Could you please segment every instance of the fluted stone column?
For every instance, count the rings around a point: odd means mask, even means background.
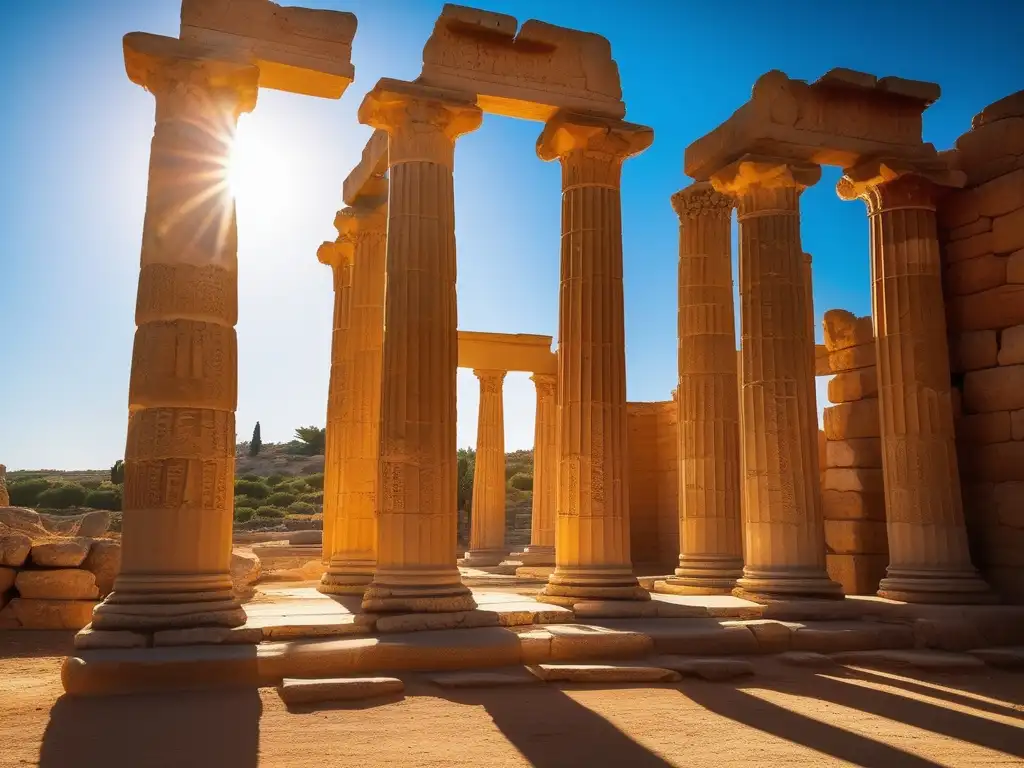
[[[556,397],[556,376],[552,374],[533,374],[530,379],[535,383],[536,399],[534,458],[534,471],[531,522],[531,543],[522,551],[512,557],[527,566],[546,566],[555,564],[555,527],[557,456],[556,429],[557,416]]]
[[[827,577],[818,460],[818,450],[810,332],[800,236],[799,200],[803,189],[820,179],[820,166],[746,157],[711,177],[717,190],[736,196],[738,207],[742,345],[742,449],[744,456],[745,567],[736,592],[756,599],[803,597],[841,597],[841,587]]]
[[[320,591],[333,594],[361,594],[372,579],[376,557],[376,489],[379,471],[379,425],[385,279],[386,195],[368,200],[358,206],[342,209],[336,218],[340,246],[352,251],[351,274],[347,313],[348,321],[344,376],[339,385],[343,390],[336,393],[332,376],[328,424],[328,442],[331,438],[331,406],[340,413],[342,448],[334,474],[341,481],[328,485],[329,464],[325,469],[325,551],[327,533],[328,501],[327,488],[331,488],[335,517],[328,567],[321,579]]]
[[[623,160],[646,149],[654,138],[652,129],[619,121],[558,112],[547,124],[536,144],[539,157],[547,161],[558,159],[562,167],[562,225],[559,318],[559,471],[556,528],[556,568],[538,599],[564,605],[590,599],[649,599],[649,594],[638,585],[630,563],[627,467],[625,369],[620,181]]]
[[[389,201],[386,258],[385,334],[383,342],[376,572],[362,600],[365,611],[455,611],[476,608],[470,590],[462,584],[453,551],[457,521],[456,391],[457,347],[455,226],[452,170],[455,138],[478,127],[483,115],[472,98],[460,93],[384,79],[367,95],[359,111],[359,121],[389,133]]]
[[[678,340],[679,532],[680,554],[675,576],[655,585],[658,591],[688,594],[730,593],[743,569],[740,503],[739,407],[731,257],[731,215],[734,201],[707,183],[696,183],[672,196],[672,204],[680,218]]]
[[[505,465],[503,399],[503,387],[506,371],[496,370],[473,370],[480,383],[477,442],[473,481],[470,546],[460,564],[471,567],[494,566],[502,562],[509,552],[505,544]]]
[[[994,602],[994,597],[971,563],[964,520],[954,432],[949,363],[935,211],[938,196],[946,185],[962,186],[962,174],[938,168],[928,172],[894,162],[876,161],[848,170],[837,189],[843,199],[863,198],[868,208],[872,265],[872,307],[875,323],[879,386],[879,405],[890,563],[878,595],[898,600],[927,603]]]
[[[151,629],[241,625],[246,617],[233,593],[230,573],[237,385],[237,240],[235,206],[224,170],[238,116],[255,108],[258,68],[245,63],[203,58],[205,51],[171,38],[132,32],[123,39],[128,78],[155,94],[156,122],[152,141],[129,394],[129,419],[126,445],[121,570],[111,594],[94,612],[95,629]]]

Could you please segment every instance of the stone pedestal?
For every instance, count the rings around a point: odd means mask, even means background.
[[[650,599],[633,575],[629,552],[624,334],[620,181],[623,160],[648,148],[654,136],[650,128],[623,122],[559,112],[548,122],[536,145],[540,159],[561,161],[563,182],[558,372],[559,390],[559,470],[556,527],[556,569],[538,599],[565,605],[588,599]]]
[[[868,207],[871,239],[873,316],[876,328],[878,391],[889,557],[887,576],[880,584],[879,596],[912,602],[937,603],[992,602],[994,597],[971,563],[963,514],[954,432],[948,352],[935,213],[936,200],[944,185],[962,184],[962,174],[941,169],[917,169],[899,164],[876,161],[848,170],[837,189],[843,199],[863,198]]]
[[[379,465],[379,429],[387,216],[386,211],[386,189],[381,187],[381,197],[364,200],[361,205],[342,210],[334,221],[340,236],[334,249],[351,252],[349,297],[345,308],[336,303],[334,344],[344,344],[344,361],[340,376],[335,379],[333,362],[328,411],[328,453],[326,457],[324,517],[325,552],[330,530],[330,554],[324,558],[327,569],[321,579],[320,592],[332,594],[361,594],[372,579],[375,564],[376,538],[375,507]],[[332,414],[336,414],[340,443],[337,459],[332,460]],[[339,339],[339,313],[345,313],[348,319],[344,339]],[[328,528],[328,511],[333,512],[333,524]]]
[[[531,543],[522,551],[511,556],[525,566],[546,566],[555,564],[555,523],[557,459],[556,426],[557,417],[556,396],[557,379],[555,375],[545,374],[534,374],[530,379],[535,383],[536,395],[534,461],[534,473],[531,524]]]
[[[672,203],[680,219],[678,346],[679,534],[680,554],[675,576],[655,586],[660,591],[695,594],[729,593],[742,573],[743,561],[740,506],[739,413],[730,239],[732,198],[715,191],[710,183],[696,183],[673,196]]]
[[[735,196],[738,204],[742,347],[742,402],[745,533],[745,567],[736,591],[744,596],[764,600],[800,597],[841,597],[839,585],[827,578],[820,493],[817,434],[810,332],[800,239],[799,199],[803,189],[820,179],[820,166],[796,165],[771,159],[744,158],[711,177],[716,189]]]
[[[456,391],[457,352],[455,223],[452,174],[455,138],[480,126],[482,112],[466,94],[384,79],[366,97],[359,111],[360,122],[385,130],[389,136],[389,199],[386,268],[385,327],[382,368],[376,571],[363,599],[364,611],[414,611],[447,612],[476,608],[470,590],[462,584],[453,551],[457,520]]]
[[[480,383],[477,442],[473,481],[471,516],[470,549],[465,554],[460,564],[469,567],[494,566],[502,562],[508,553],[505,543],[505,501],[506,495],[503,402],[503,383],[507,372],[496,370],[473,370]]]
[[[237,362],[237,242],[235,209],[225,170],[238,115],[256,106],[258,69],[245,63],[203,58],[206,51],[170,38],[132,32],[123,42],[128,77],[156,97],[156,123],[152,142],[129,395],[129,418],[125,460],[122,564],[112,592],[94,612],[93,628],[145,630],[241,625],[246,618],[232,591],[231,562]]]

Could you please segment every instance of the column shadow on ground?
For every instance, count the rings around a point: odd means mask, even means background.
[[[1013,705],[1024,705],[1024,676],[1019,676],[1020,684],[1018,690],[1001,692],[997,697],[979,690],[976,679],[958,679],[954,682],[939,680],[935,681],[947,688],[958,687],[966,693],[973,693],[990,698],[1004,699],[1007,703],[1001,704],[982,700],[954,691],[935,688],[910,679],[894,678],[866,668],[846,668],[843,677],[857,679],[876,685],[886,685],[913,693],[947,701],[951,703],[1012,718],[1024,719],[1024,711],[1019,708],[1015,709]],[[892,669],[882,671],[891,671],[904,676],[908,674],[907,670]]]
[[[41,746],[39,765],[43,768],[70,768],[74,766],[103,766],[107,768],[182,768],[186,766],[216,766],[220,768],[257,768],[259,748],[259,725],[262,707],[257,688],[228,690],[205,690],[171,693],[137,694],[96,697],[61,697],[52,708]]]
[[[15,630],[0,630],[0,648],[3,648],[2,658],[34,658],[67,656],[74,653],[74,639],[76,632],[72,630],[32,630],[19,629]]]

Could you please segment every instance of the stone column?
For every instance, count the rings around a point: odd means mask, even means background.
[[[762,158],[744,158],[712,176],[715,189],[736,196],[738,205],[742,346],[742,422],[744,429],[740,447],[744,454],[745,567],[736,592],[756,599],[803,597],[841,597],[841,588],[827,577],[820,485],[812,360],[800,238],[799,200],[803,189],[820,179],[820,166]]]
[[[555,526],[557,455],[556,432],[557,412],[556,401],[556,376],[552,374],[534,374],[530,379],[535,383],[536,399],[534,459],[534,472],[531,523],[531,543],[521,552],[513,557],[527,566],[547,566],[555,564]]]
[[[731,217],[734,201],[707,183],[696,183],[672,196],[672,204],[680,218],[678,340],[679,531],[680,555],[675,577],[656,584],[656,590],[684,594],[709,594],[732,591],[743,567],[740,503],[739,409],[731,251]]]
[[[204,50],[171,38],[132,32],[123,39],[128,78],[155,94],[156,118],[151,150],[130,382],[122,532],[122,567],[111,594],[95,609],[93,628],[147,630],[217,625],[229,627],[244,623],[245,615],[233,594],[230,576],[237,382],[237,235],[234,203],[225,170],[238,115],[255,108],[258,68],[245,63],[204,58]]]
[[[470,590],[462,584],[453,551],[457,525],[456,384],[457,361],[456,262],[453,182],[454,143],[458,136],[478,128],[483,115],[472,98],[462,93],[384,79],[367,95],[359,111],[359,121],[389,133],[389,201],[386,258],[385,329],[383,344],[380,433],[380,463],[377,528],[377,568],[363,599],[363,610],[446,612],[476,608]]]
[[[478,412],[478,431],[472,495],[470,547],[460,564],[469,567],[496,566],[506,558],[508,550],[505,546],[505,466],[503,400],[503,382],[507,371],[493,370],[473,370],[480,383],[480,396]]]
[[[638,585],[630,563],[627,467],[625,369],[620,181],[623,160],[646,149],[654,138],[652,129],[620,121],[559,112],[547,123],[536,145],[541,160],[559,160],[562,167],[562,224],[559,317],[559,471],[556,528],[556,568],[538,599],[563,606],[590,599],[649,599],[649,594]]]
[[[340,391],[335,392],[333,377],[330,403],[340,419],[342,447],[334,474],[341,482],[328,485],[328,471],[325,467],[325,552],[327,544],[328,488],[333,495],[330,502],[336,512],[328,567],[321,580],[320,591],[333,594],[361,594],[372,579],[375,562],[376,540],[375,506],[379,464],[379,419],[385,271],[386,215],[386,190],[381,188],[382,196],[340,211],[334,222],[340,234],[340,246],[351,251],[352,259],[344,376],[339,378]],[[329,405],[328,442],[331,438],[331,409]]]
[[[994,602],[994,597],[971,563],[963,513],[954,431],[948,351],[935,213],[936,201],[945,186],[962,186],[962,173],[937,169],[916,169],[899,162],[874,161],[848,170],[836,189],[843,199],[863,198],[868,208],[872,265],[872,307],[876,335],[882,456],[890,563],[878,590],[880,596],[911,602],[934,603]]]

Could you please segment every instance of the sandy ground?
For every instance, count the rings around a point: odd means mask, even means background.
[[[920,766],[1021,765],[1024,761],[1024,675],[991,671],[972,674],[925,675],[836,668],[827,671],[786,668],[770,660],[757,660],[758,675],[739,684],[690,681],[665,686],[592,688],[546,685],[467,692],[446,692],[411,674],[404,698],[368,705],[288,711],[272,689],[80,699],[62,698],[58,674],[62,654],[70,648],[70,633],[0,632],[0,766],[139,768],[209,766],[221,768],[373,766],[540,766],[547,768],[570,766],[761,766],[847,764],[875,766]]]

